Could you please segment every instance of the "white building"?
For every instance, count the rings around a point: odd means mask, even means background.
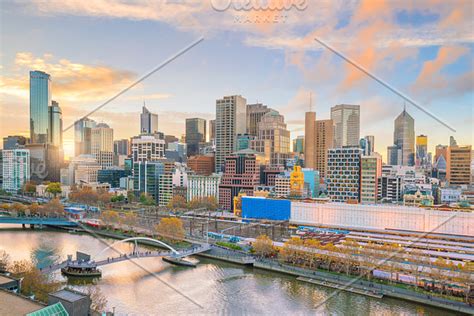
[[[2,186],[3,190],[13,193],[17,193],[30,178],[30,155],[29,150],[25,149],[14,149],[10,150],[2,150],[3,159],[2,166],[3,182]]]
[[[72,159],[69,167],[74,176],[73,175],[74,183],[78,184],[91,183],[96,183],[97,181],[98,171],[102,169],[101,165],[97,162],[96,158],[92,155],[80,155]]]
[[[165,158],[165,142],[162,138],[161,140],[158,135],[140,135],[132,138],[131,144],[132,150],[132,156],[133,162],[156,161]]]
[[[101,123],[95,127],[91,129],[91,152],[97,160],[100,166],[101,165],[103,169],[113,166],[114,151],[113,130],[107,124]]]
[[[342,104],[333,106],[331,109],[331,118],[333,122],[334,126],[334,143],[335,147],[352,146],[358,146],[360,137],[360,105],[355,105]]]
[[[188,181],[188,171],[186,165],[181,163],[175,162],[175,170],[174,168],[172,179],[173,187],[187,187]]]
[[[439,188],[438,190],[439,197],[439,201],[441,204],[445,204],[456,203],[460,201],[462,192],[460,189],[452,188]]]
[[[291,191],[290,178],[288,175],[277,175],[275,178],[275,196],[278,197],[287,197],[289,196]]]
[[[218,203],[219,191],[219,186],[221,179],[221,175],[214,174],[210,176],[196,175],[188,175],[187,180],[188,178],[187,189],[187,200],[190,201],[196,198],[200,198],[207,197],[211,196],[216,198]]]
[[[296,224],[358,229],[379,229],[381,230],[390,229],[437,233],[474,236],[474,212],[441,211],[416,207],[400,206],[382,204],[374,205],[351,204],[341,203],[324,203],[292,202],[290,222]]]

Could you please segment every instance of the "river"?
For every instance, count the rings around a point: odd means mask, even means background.
[[[127,261],[102,267],[103,276],[96,284],[107,297],[109,310],[115,309],[117,315],[153,315],[162,314],[185,315],[326,315],[454,315],[446,311],[389,298],[376,299],[345,292],[341,292],[328,301],[319,310],[314,309],[334,290],[297,281],[294,277],[212,260],[197,258],[200,262],[197,268],[187,268],[170,265],[157,258],[144,258],[137,261],[139,265]],[[55,231],[21,229],[14,226],[1,225],[0,230],[0,250],[4,250],[10,255],[12,260],[35,259],[40,266],[48,265],[55,260],[65,260],[68,254],[74,254],[78,250],[94,255],[106,247],[105,242],[88,235],[79,235]],[[116,246],[122,251],[131,253],[132,247],[129,243]],[[65,279],[58,272],[52,276],[66,283]],[[116,255],[111,251],[103,253],[103,258]],[[108,244],[115,240],[104,239]]]

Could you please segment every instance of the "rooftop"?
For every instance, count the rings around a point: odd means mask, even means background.
[[[49,294],[52,296],[70,302],[74,302],[82,299],[88,296],[78,292],[66,289],[62,289],[62,290]]]
[[[45,307],[45,306],[38,302],[29,299],[20,295],[10,292],[4,290],[0,290],[0,315],[23,315],[34,312],[41,309]]]

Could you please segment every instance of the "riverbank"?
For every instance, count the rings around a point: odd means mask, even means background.
[[[303,282],[349,292],[355,294],[369,296],[373,298],[382,299],[383,296],[392,297],[425,305],[461,313],[470,314],[474,314],[474,308],[464,303],[425,294],[408,289],[386,284],[379,283],[339,274],[320,271],[315,271],[283,264],[270,260],[258,259],[251,255],[238,251],[228,249],[220,246],[212,245],[212,249],[205,253],[196,254],[195,256],[228,262],[239,265],[250,266],[257,269],[262,269],[295,276],[297,280]],[[119,234],[116,232],[92,229],[94,230],[82,230],[82,233],[116,239],[123,239],[131,237],[131,235]],[[148,246],[161,248],[158,244],[145,241],[140,242]],[[192,243],[192,240],[188,240],[187,243]]]

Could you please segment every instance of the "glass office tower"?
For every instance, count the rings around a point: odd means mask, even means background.
[[[51,79],[49,74],[41,71],[30,71],[30,142],[34,144],[48,143],[49,115],[49,106],[51,103]]]
[[[53,100],[51,105],[49,108],[49,143],[62,149],[62,113],[58,103]]]

